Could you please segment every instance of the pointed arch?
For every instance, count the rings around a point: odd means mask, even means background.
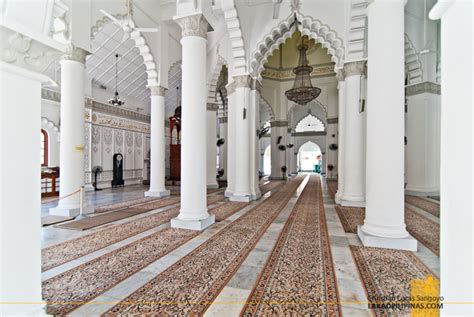
[[[256,49],[251,56],[250,68],[251,75],[261,80],[261,73],[267,60],[279,46],[279,45],[287,40],[298,29],[303,36],[306,35],[317,43],[321,43],[323,48],[326,48],[331,56],[331,60],[335,63],[335,70],[342,68],[344,63],[344,57],[345,51],[342,39],[338,37],[336,32],[331,29],[328,25],[324,24],[320,21],[308,16],[304,16],[300,13],[296,11],[296,15],[301,24],[293,24],[294,20],[294,13],[290,14],[286,19],[282,21],[274,28],[258,43]]]
[[[422,65],[418,55],[416,49],[413,44],[408,35],[405,32],[405,73],[407,77],[407,84],[413,84],[421,82],[423,78],[423,74]]]
[[[217,54],[217,60],[215,65],[213,68],[208,84],[208,103],[217,103],[216,94],[217,93],[216,88],[223,65],[228,66],[227,62],[221,55]]]
[[[310,113],[307,114],[307,115],[302,118],[296,123],[295,128],[295,132],[321,132],[326,131],[326,127],[324,123],[316,116]],[[312,128],[310,129],[307,128],[308,125],[311,125]]]

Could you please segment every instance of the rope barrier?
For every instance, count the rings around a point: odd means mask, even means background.
[[[69,194],[59,198],[59,200],[61,200],[72,196],[78,193],[80,193],[80,208],[79,218],[83,218],[84,217],[83,213],[83,209],[84,191],[84,186],[81,187],[75,191]]]

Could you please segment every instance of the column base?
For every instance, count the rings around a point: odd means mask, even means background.
[[[94,191],[95,189],[92,184],[85,184],[84,189],[86,192]]]
[[[426,188],[422,189],[418,188],[414,188],[409,186],[407,186],[405,190],[405,194],[407,195],[418,196],[438,196],[440,195],[440,191],[438,187],[438,189],[432,188]]]
[[[365,197],[361,196],[351,196],[343,195],[340,199],[340,203],[342,206],[357,207],[364,207],[366,206]]]
[[[227,197],[231,197],[233,195],[233,191],[232,191],[228,189],[226,189],[224,193],[224,196]]]
[[[335,195],[334,199],[336,203],[337,204],[341,204],[343,194],[338,191],[337,191]]]
[[[209,189],[215,189],[219,188],[219,186],[216,182],[215,184],[208,184],[207,187]]]
[[[160,197],[158,198],[170,196],[170,190],[153,191],[149,190],[150,191],[146,191],[144,194],[145,197]]]
[[[179,219],[179,216],[175,218],[171,219],[171,226],[172,228],[176,228],[201,231],[208,227],[214,223],[215,223],[215,217],[214,215],[210,215],[209,217],[204,219],[198,220],[185,220]]]
[[[78,207],[74,208],[74,207],[70,208],[57,206],[57,207],[50,208],[49,213],[51,215],[61,216],[70,217],[76,217],[80,215],[80,208]],[[90,214],[94,213],[94,207],[89,205],[84,205],[83,208],[83,214]]]
[[[256,192],[258,193],[253,194],[250,196],[251,200],[257,200],[261,198],[262,196],[261,192]]]
[[[400,238],[388,238],[372,235],[365,232],[361,229],[361,225],[359,225],[357,232],[359,238],[364,246],[371,247],[375,247],[393,249],[412,251],[417,251],[417,240],[410,235],[408,237]]]
[[[239,202],[250,202],[252,199],[252,195],[250,194],[245,194],[233,193],[232,195],[228,197],[230,201]]]

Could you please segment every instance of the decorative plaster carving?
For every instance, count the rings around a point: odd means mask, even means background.
[[[42,89],[42,99],[50,100],[56,102],[60,102],[60,98],[61,96],[60,92],[55,91],[43,88]]]
[[[135,43],[135,47],[139,49],[140,54],[143,58],[144,62],[143,62],[146,68],[146,72],[148,76],[147,86],[155,86],[160,84],[158,74],[159,70],[154,61],[154,58],[148,45],[145,39],[140,32],[136,31],[131,31],[130,37]],[[103,18],[97,21],[95,25],[91,29],[91,37],[94,38],[98,31],[103,28],[105,24],[110,23],[110,21],[107,17],[103,17]],[[122,15],[118,14],[113,16],[120,20],[125,20],[128,18],[126,14]],[[130,24],[135,25],[133,19]]]
[[[42,122],[42,127],[47,127],[55,132],[56,132],[56,139],[59,143],[60,139],[60,130],[59,126],[58,126],[52,121],[45,117],[43,117],[41,118]]]
[[[140,113],[121,108],[116,107],[95,101],[93,101],[92,106],[92,111],[97,112],[127,118],[129,119],[146,123],[150,123],[150,115]],[[90,105],[86,104],[86,108]]]
[[[125,143],[127,147],[132,147],[133,145],[133,132],[127,131],[125,131]]]
[[[344,64],[344,72],[346,77],[364,75],[366,74],[366,62],[364,61],[355,61],[357,62],[352,62]]]
[[[90,146],[90,141],[91,125],[89,124],[85,124],[84,129],[84,149],[83,154],[84,152],[83,160],[84,158],[84,167],[85,171],[90,171],[91,167],[90,166],[90,150],[89,152]]]
[[[154,96],[165,96],[165,94],[167,90],[167,88],[160,86],[149,86],[151,95]]]
[[[226,124],[228,121],[228,117],[222,117],[218,118],[219,125],[220,124]]]
[[[0,42],[0,60],[24,68],[37,72],[44,72],[52,62],[54,62],[61,54],[61,52],[54,50],[43,44],[19,33],[14,32],[4,27],[0,27],[0,38],[3,38]]]
[[[342,39],[338,38],[337,33],[329,28],[329,26],[324,24],[320,21],[310,17],[306,17],[297,11],[289,15],[285,20],[281,22],[274,28],[257,44],[257,48],[252,55],[252,59],[250,63],[251,71],[251,75],[261,80],[261,74],[264,69],[264,65],[268,58],[279,45],[284,42],[298,29],[303,36],[306,35],[316,41],[316,43],[321,43],[323,48],[327,48],[328,52],[331,56],[331,60],[335,63],[335,71],[343,67],[344,61],[344,49]],[[293,23],[295,13],[301,24],[297,24]]]
[[[337,117],[335,118],[327,118],[327,124],[338,124],[338,119]]]
[[[252,77],[250,86],[251,90],[257,90],[260,94],[262,89],[262,85],[261,83],[258,79],[254,78],[253,79]]]
[[[344,69],[339,69],[336,73],[336,80],[337,78],[338,82],[346,80],[345,79],[346,75],[344,71]]]
[[[142,134],[140,133],[135,133],[135,145],[137,148],[141,148],[142,146]]]
[[[240,75],[236,76],[233,76],[233,81],[226,87],[228,95],[229,95],[235,92],[236,88],[243,87],[250,88],[252,79],[249,75]]]
[[[100,130],[101,130],[99,126],[93,125],[92,128],[92,143],[96,145],[100,143]]]
[[[110,127],[118,129],[128,130],[138,132],[146,133],[150,133],[150,125],[122,118],[105,115],[97,113],[97,117],[96,124],[101,126]]]
[[[287,80],[295,80],[295,73],[293,72],[293,68],[283,69],[273,69],[268,67],[263,70],[261,74],[262,78],[282,81]],[[334,63],[319,65],[310,65],[314,68],[310,75],[313,78],[317,77],[334,76]]]
[[[438,84],[430,82],[422,82],[422,83],[406,86],[405,92],[406,96],[411,96],[424,93],[427,93],[440,95],[441,93],[441,86]]]
[[[76,45],[70,44],[66,47],[66,51],[65,54],[61,56],[61,60],[66,60],[75,61],[80,63],[85,64],[86,56],[90,53],[83,49],[75,46]]]
[[[203,14],[197,14],[188,16],[175,18],[175,22],[181,27],[182,31],[182,37],[192,36],[196,36],[201,37],[205,39],[207,38],[207,32],[213,31],[211,26],[206,19]]]
[[[123,144],[123,131],[121,130],[115,130],[115,145],[119,146],[120,148]]]

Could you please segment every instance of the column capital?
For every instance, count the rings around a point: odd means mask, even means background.
[[[270,124],[271,127],[287,127],[288,125],[288,121],[286,120],[273,120],[275,121],[271,121]]]
[[[241,75],[233,76],[233,81],[229,84],[226,87],[227,91],[227,95],[230,95],[235,92],[236,88],[242,87],[251,88],[252,86],[252,79],[249,75],[245,74],[246,75]]]
[[[175,22],[181,27],[182,31],[182,37],[195,36],[201,37],[205,39],[207,38],[207,32],[213,31],[213,29],[207,20],[202,13],[192,15],[179,17],[174,17]]]
[[[207,110],[210,111],[217,111],[219,107],[217,104],[213,103],[207,103]]]
[[[151,96],[165,96],[165,94],[168,89],[162,86],[149,86],[150,90]]]
[[[344,69],[345,68],[340,68],[342,69],[337,70],[336,74],[336,78],[338,82],[344,81],[346,76]]]
[[[261,93],[262,85],[258,79],[254,78],[252,78],[251,81],[251,90],[256,90],[260,93]]]
[[[72,44],[71,44],[66,47],[65,55],[62,55],[61,60],[66,60],[75,61],[80,63],[85,64],[85,62],[86,56],[90,54],[89,52]]]
[[[358,61],[354,62],[351,62],[344,64],[344,69],[345,77],[348,77],[358,75],[365,75],[366,73],[366,61]]]

